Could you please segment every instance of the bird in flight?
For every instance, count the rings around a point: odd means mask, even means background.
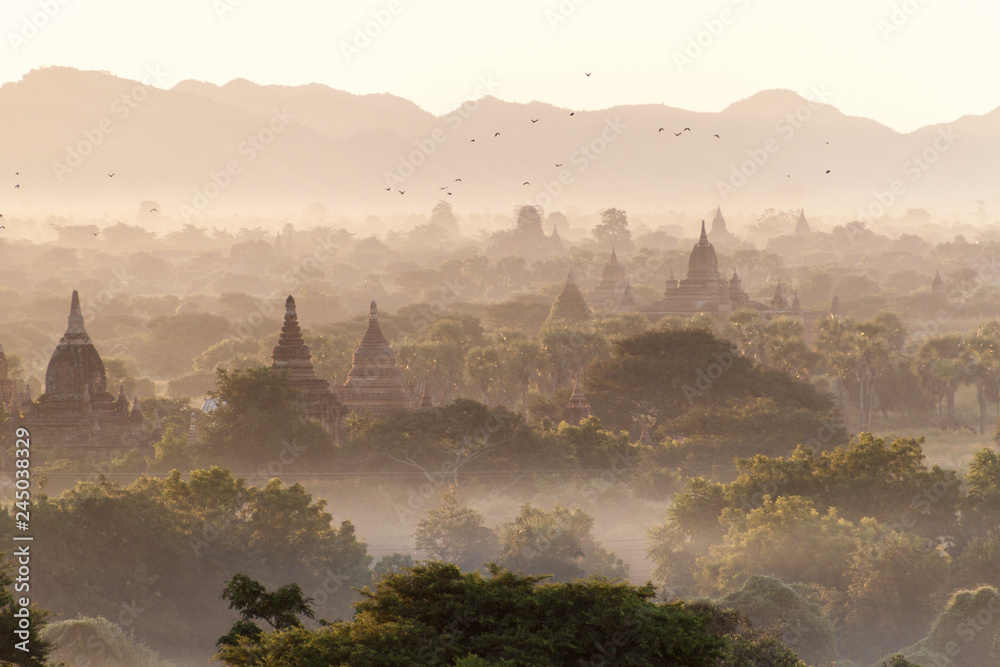
[[[92,233],[92,235],[96,237],[97,236],[99,235],[99,232],[95,232],[97,233]]]
[[[384,189],[387,191],[391,191],[391,186]]]
[[[674,136],[679,136],[677,137],[681,136],[682,133],[674,133]]]
[[[521,185],[528,185],[531,184],[527,181],[526,181]]]
[[[154,208],[150,210],[151,214],[153,212],[157,212],[157,210],[158,209]]]
[[[686,131],[689,132],[692,130],[688,127],[687,127],[682,131]]]
[[[665,128],[661,127],[658,130],[658,132],[663,132]]]
[[[537,123],[539,119],[530,119],[532,123]]]
[[[712,135],[716,138],[721,138],[718,134],[714,134],[716,135]]]
[[[500,132],[496,132],[494,136],[496,136],[494,137],[500,136]]]
[[[588,77],[592,76],[591,75],[591,73],[589,72],[585,72],[585,75]]]
[[[15,187],[15,189],[19,189],[20,185],[19,187],[19,184],[17,184],[13,187]]]
[[[451,194],[452,196],[452,192],[447,192],[446,194],[450,196]]]
[[[0,229],[5,229],[5,226],[1,225],[0,224]]]
[[[475,139],[470,139],[470,142],[475,142]]]
[[[397,191],[402,195],[405,194],[405,191],[399,190],[401,191]]]
[[[573,116],[575,115],[575,112],[569,112],[571,113],[568,115]]]
[[[554,163],[555,165],[555,167],[559,167],[563,166],[563,163]]]
[[[825,174],[826,173],[827,174],[831,173],[831,170],[826,170]]]
[[[460,182],[463,180],[460,178],[456,178],[455,180],[456,182]]]
[[[109,173],[108,176],[110,177],[114,177],[115,173]]]
[[[448,186],[442,186],[444,187],[440,187],[439,190],[446,190],[446,187]]]

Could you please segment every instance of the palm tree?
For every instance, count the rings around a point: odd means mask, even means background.
[[[986,405],[988,399],[996,400],[1000,395],[1000,322],[992,321],[982,325],[966,339],[965,346],[969,356],[969,374],[976,388],[979,407],[979,433],[984,434]]]
[[[861,413],[861,430],[871,430],[873,410],[877,399],[875,392],[875,385],[878,374],[889,364],[893,349],[888,338],[889,328],[873,319],[872,321],[859,323],[856,328],[858,334],[852,339],[857,352],[856,374],[859,384],[859,406]]]
[[[938,400],[939,416],[941,416],[941,404],[944,399],[947,405],[947,418],[950,422],[955,416],[954,408],[955,394],[959,386],[970,379],[970,358],[959,334],[948,334],[927,339],[918,348],[913,367],[923,386]]]
[[[841,319],[831,316],[818,322],[816,339],[813,349],[818,353],[827,372],[834,377],[835,388],[834,392],[843,417],[846,423],[847,417],[847,403],[846,398],[847,386],[853,378],[856,365],[857,348],[854,342],[857,332],[853,321],[848,318]]]

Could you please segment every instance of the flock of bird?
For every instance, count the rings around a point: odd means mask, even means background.
[[[670,131],[676,137],[680,137],[686,132],[692,132],[691,127],[684,127],[681,131],[677,132]],[[450,196],[453,193],[448,186],[444,186],[437,189],[447,191],[446,194]],[[530,122],[533,124],[537,123],[542,119],[529,117]],[[657,134],[668,130],[664,127],[659,127]],[[531,184],[530,181],[525,180],[521,186],[527,186]],[[401,195],[406,195],[406,190],[396,190]],[[500,131],[494,133],[494,138],[502,136]],[[562,167],[564,163],[554,163],[556,168]],[[717,139],[721,139],[720,134],[713,134],[712,136]],[[387,192],[392,192],[392,186],[384,188]],[[586,77],[590,77],[592,72],[584,72]],[[569,116],[575,116],[575,111],[570,111]],[[469,143],[474,143],[477,139],[471,138]],[[830,174],[831,170],[827,169],[825,173]],[[457,178],[456,181],[460,182],[461,178]],[[792,177],[789,173],[788,178]]]
[[[456,178],[452,185],[437,188],[449,196],[453,195],[454,187],[454,183],[458,183],[462,182],[462,178]],[[692,132],[691,127],[684,127],[681,131],[677,132],[670,131],[676,137],[680,137],[686,132]],[[542,119],[529,117],[530,122],[535,125]],[[522,183],[522,187],[531,185],[530,181],[526,180]],[[659,127],[657,134],[668,130],[664,127]],[[501,132],[497,131],[492,135],[496,138],[501,136]],[[20,182],[14,185],[14,190],[20,190]],[[108,178],[113,178],[116,172],[107,173]],[[396,190],[401,195],[405,195],[407,190]],[[564,163],[554,163],[556,168],[562,167]],[[585,76],[589,78],[593,72],[584,72]],[[713,134],[712,136],[717,139],[721,139],[720,134]],[[392,186],[384,188],[387,192],[392,192]],[[152,208],[149,213],[155,213],[158,209]],[[570,111],[569,116],[575,116],[575,111]],[[469,141],[473,143],[477,140],[472,137]],[[6,229],[5,225],[0,225],[0,229]],[[15,176],[20,176],[20,172],[15,172]],[[830,174],[831,170],[827,169],[825,173]],[[4,217],[0,212],[0,220]],[[92,233],[98,237],[99,233]],[[792,177],[789,173],[788,178]]]

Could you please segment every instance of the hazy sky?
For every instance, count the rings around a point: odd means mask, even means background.
[[[598,108],[627,103],[663,103],[687,109],[717,111],[760,90],[785,87],[805,95],[817,85],[832,93],[828,101],[848,114],[871,117],[901,131],[970,114],[981,114],[1000,106],[1000,42],[996,39],[1000,2],[987,0],[510,0],[489,3],[472,0],[184,0],[3,0],[0,81],[13,81],[39,66],[60,65],[107,71],[138,80],[150,66],[165,72],[164,88],[190,77],[222,84],[239,76],[259,83],[294,84],[317,82],[356,93],[391,92],[440,115],[481,92],[480,78],[493,81],[497,98],[524,102],[535,99],[573,108]]]

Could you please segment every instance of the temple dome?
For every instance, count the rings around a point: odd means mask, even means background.
[[[699,240],[692,250],[689,261],[688,278],[718,278],[720,274],[718,270],[718,262],[713,245],[708,240],[704,221],[702,221],[701,235]]]
[[[72,294],[71,305],[67,329],[53,353],[48,364],[45,377],[45,394],[53,397],[58,396],[81,398],[85,393],[94,398],[106,394],[106,374],[102,359],[90,339],[84,327],[78,292],[74,290]]]

